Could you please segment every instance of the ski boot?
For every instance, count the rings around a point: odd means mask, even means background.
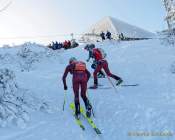
[[[121,78],[117,81],[116,86],[120,85],[123,81]]]
[[[79,120],[80,118],[80,106],[79,104],[75,111],[75,118]]]
[[[97,89],[98,87],[98,79],[94,79],[94,85],[89,87],[91,89]]]
[[[86,107],[86,115],[89,119],[91,117],[92,107],[90,103],[89,102],[88,100],[88,105]]]
[[[97,89],[98,87],[95,83],[94,85],[89,87],[91,89]]]

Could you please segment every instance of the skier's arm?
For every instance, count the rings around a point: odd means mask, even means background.
[[[87,60],[88,63],[90,59],[93,58],[93,52],[91,51],[89,51],[89,56]]]
[[[67,76],[70,71],[70,70],[69,66],[67,66],[64,73],[62,78],[64,87],[64,89],[67,89],[66,78]]]
[[[89,50],[89,55],[87,60],[86,60],[88,63],[91,57],[90,52]]]

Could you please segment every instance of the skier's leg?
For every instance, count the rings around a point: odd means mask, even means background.
[[[85,106],[87,106],[87,98],[86,94],[87,88],[87,82],[85,81],[86,82],[81,82],[81,96],[84,102]]]
[[[101,64],[97,64],[97,66],[93,74],[94,78],[94,86],[98,86],[98,82],[97,73],[101,70],[103,66]]]
[[[81,96],[84,102],[86,109],[86,113],[87,117],[90,117],[91,115],[91,111],[92,107],[91,104],[90,104],[88,99],[86,95],[87,86],[87,82],[86,81],[82,81],[81,84]]]
[[[98,79],[99,78],[104,77],[104,75],[102,71],[100,70],[97,74]],[[93,61],[93,65],[92,63],[91,68],[95,70],[97,66],[97,62],[95,61]]]
[[[79,112],[80,114],[80,109],[79,96],[79,82],[78,81],[74,81],[73,84],[74,97],[75,109],[75,113],[78,117]]]
[[[118,76],[111,73],[109,69],[107,61],[103,61],[103,68],[105,71],[107,75],[107,76],[111,77],[117,81],[118,81],[116,85],[118,85],[124,81],[119,77]]]

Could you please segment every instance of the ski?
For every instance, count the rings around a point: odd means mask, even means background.
[[[80,107],[80,111],[83,117],[87,120],[90,125],[94,130],[96,133],[96,134],[100,135],[98,134],[103,134],[101,132],[96,126],[92,119],[87,117],[85,112],[83,108],[84,107]],[[75,110],[75,108],[74,103],[71,103],[70,105],[73,110]]]
[[[103,85],[99,85],[97,86],[99,87],[95,88],[92,86],[88,87],[88,89],[93,89],[91,90],[98,89],[111,89],[113,87]]]
[[[83,108],[81,107],[80,106],[80,111],[82,115],[83,115],[86,120],[87,118],[87,120],[90,125],[94,130],[96,133],[96,134],[100,135],[98,134],[102,134],[100,130],[98,129],[92,119],[88,117],[87,116]]]
[[[97,88],[93,88],[93,86],[91,86],[87,89],[111,89],[113,87],[102,85],[98,85],[98,87]],[[139,84],[122,84],[120,85],[115,86],[117,87],[130,87],[139,86]]]
[[[88,89],[93,89],[91,90],[100,89],[112,89],[112,87],[104,86],[100,86],[102,87],[93,88],[89,87]]]
[[[131,86],[139,86],[139,84],[121,84],[123,85],[119,85],[124,87]]]
[[[76,118],[75,115],[75,107],[73,103],[71,104],[70,105],[70,109],[73,110],[73,114],[75,118],[75,120],[78,126],[79,126],[84,132],[85,128],[82,123],[81,120]]]

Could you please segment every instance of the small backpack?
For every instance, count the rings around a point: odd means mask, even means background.
[[[99,48],[98,49],[101,53],[103,59],[106,58],[107,55],[104,50],[105,49]]]
[[[85,71],[86,69],[86,64],[85,63],[81,61],[77,61],[75,64],[75,69],[73,70],[78,71]]]
[[[104,59],[105,58],[107,54],[105,52],[102,48],[95,48],[93,51],[94,54],[97,59],[99,58],[100,59]]]

